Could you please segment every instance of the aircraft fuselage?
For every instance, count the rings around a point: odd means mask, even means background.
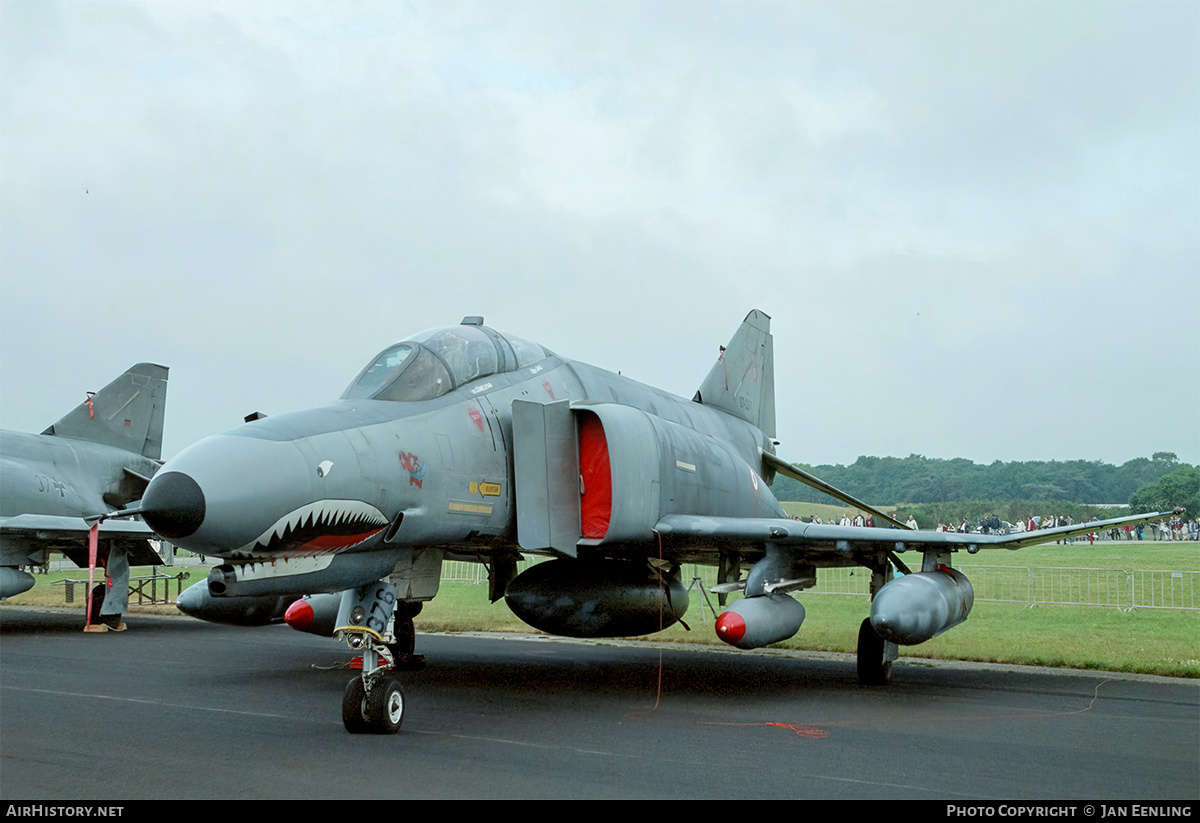
[[[527,367],[486,376],[433,399],[410,402],[347,398],[323,407],[262,418],[199,442],[166,463],[142,501],[149,509],[164,508],[169,514],[145,515],[156,531],[184,548],[237,561],[367,551],[386,545],[481,550],[494,546],[515,547],[517,540],[514,464],[513,403],[569,401],[573,409],[621,409],[622,416],[636,415],[660,458],[632,488],[613,489],[614,496],[633,495],[646,511],[644,539],[662,513],[679,512],[725,515],[785,516],[761,478],[761,448],[772,449],[769,441],[755,426],[717,410],[669,394],[603,370],[551,356]],[[621,438],[628,426],[622,419],[608,439]]]
[[[158,468],[155,461],[117,448],[60,437],[5,431],[0,433],[3,444],[3,455],[0,459],[0,517],[8,519],[23,515],[38,515],[78,519],[82,528],[83,518],[105,512],[140,496],[141,489],[125,469],[147,478]],[[22,534],[8,533],[0,536],[0,566],[17,566],[44,562],[46,553],[55,544]]]

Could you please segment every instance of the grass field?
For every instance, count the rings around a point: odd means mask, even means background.
[[[977,603],[967,622],[921,645],[901,648],[902,658],[958,659],[1192,677],[1200,677],[1200,612],[1176,610],[1136,610],[1075,606],[1048,606],[1029,608],[1020,605]],[[418,619],[418,628],[428,631],[531,631],[502,604],[488,604],[485,586],[460,583],[444,583],[438,597],[427,605]],[[807,616],[799,634],[778,646],[793,649],[853,653],[856,647],[858,627],[870,608],[865,597],[841,595],[801,595]],[[677,625],[655,635],[651,639],[704,644],[719,644],[711,627],[715,616],[700,594],[693,591],[686,620],[692,631]]]
[[[1200,677],[1200,611],[1144,609],[1125,611],[1110,607],[1078,606],[1036,606],[977,602],[967,622],[919,646],[902,648],[902,661],[924,658],[972,660],[1191,677]],[[1132,543],[1036,547],[1018,552],[996,551],[977,554],[970,562],[1004,565],[1200,570],[1200,543]],[[418,631],[466,631],[531,632],[503,603],[489,604],[485,585],[449,581],[443,582],[438,597],[427,604],[417,620]],[[799,634],[779,645],[784,648],[853,653],[859,624],[869,611],[868,600],[862,596],[807,593],[799,597],[808,614]],[[676,625],[648,639],[717,645],[712,626],[716,596],[693,591],[686,620],[692,631]],[[33,590],[8,600],[4,604],[64,606],[63,586],[51,584],[65,577],[84,578],[87,572],[73,571],[40,575]],[[174,606],[133,606],[132,610],[175,614]],[[82,609],[84,589],[77,586],[74,605]],[[192,570],[192,581],[206,573],[198,568]],[[134,570],[135,577],[146,570]]]

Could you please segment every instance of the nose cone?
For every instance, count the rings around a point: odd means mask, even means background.
[[[155,475],[142,498],[141,507],[144,520],[156,533],[167,539],[180,539],[194,534],[204,521],[206,510],[205,495],[197,482],[190,475],[177,471],[170,471]]]
[[[150,482],[142,499],[141,513],[154,531],[181,548],[207,555],[233,559],[270,558],[343,552],[380,538],[389,521],[377,506],[362,499],[365,494],[378,501],[382,482],[365,469],[356,445],[341,431],[303,437],[290,437],[279,427],[277,432],[258,423],[199,441],[170,460]],[[365,461],[373,471],[373,461]]]
[[[167,462],[149,483],[141,501],[141,512],[149,528],[182,548],[208,555],[225,557],[254,550],[255,541],[283,515],[314,499],[312,484],[318,479],[293,443],[223,433],[201,440]]]

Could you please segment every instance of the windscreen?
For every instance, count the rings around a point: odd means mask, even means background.
[[[399,401],[416,401],[432,399],[471,382],[499,372],[506,372],[538,362],[546,357],[546,351],[539,345],[472,325],[461,325],[457,327],[429,330],[418,334],[385,350],[363,369],[342,395],[342,399],[369,399]]]
[[[416,347],[406,343],[400,343],[384,351],[358,375],[342,395],[343,399],[360,399],[372,397],[396,379],[416,351]]]

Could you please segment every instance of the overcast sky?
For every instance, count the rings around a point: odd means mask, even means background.
[[[333,400],[374,353],[402,337],[472,315],[551,349],[690,397],[747,311],[759,307],[773,318],[781,456],[800,463],[852,463],[861,454],[997,460],[1101,460],[1115,464],[1163,450],[1200,464],[1200,6],[1194,2],[701,2],[506,2],[192,2],[4,0],[0,5],[0,427],[38,432],[132,364],[147,359],[170,367],[166,456],[257,411],[274,414]]]

